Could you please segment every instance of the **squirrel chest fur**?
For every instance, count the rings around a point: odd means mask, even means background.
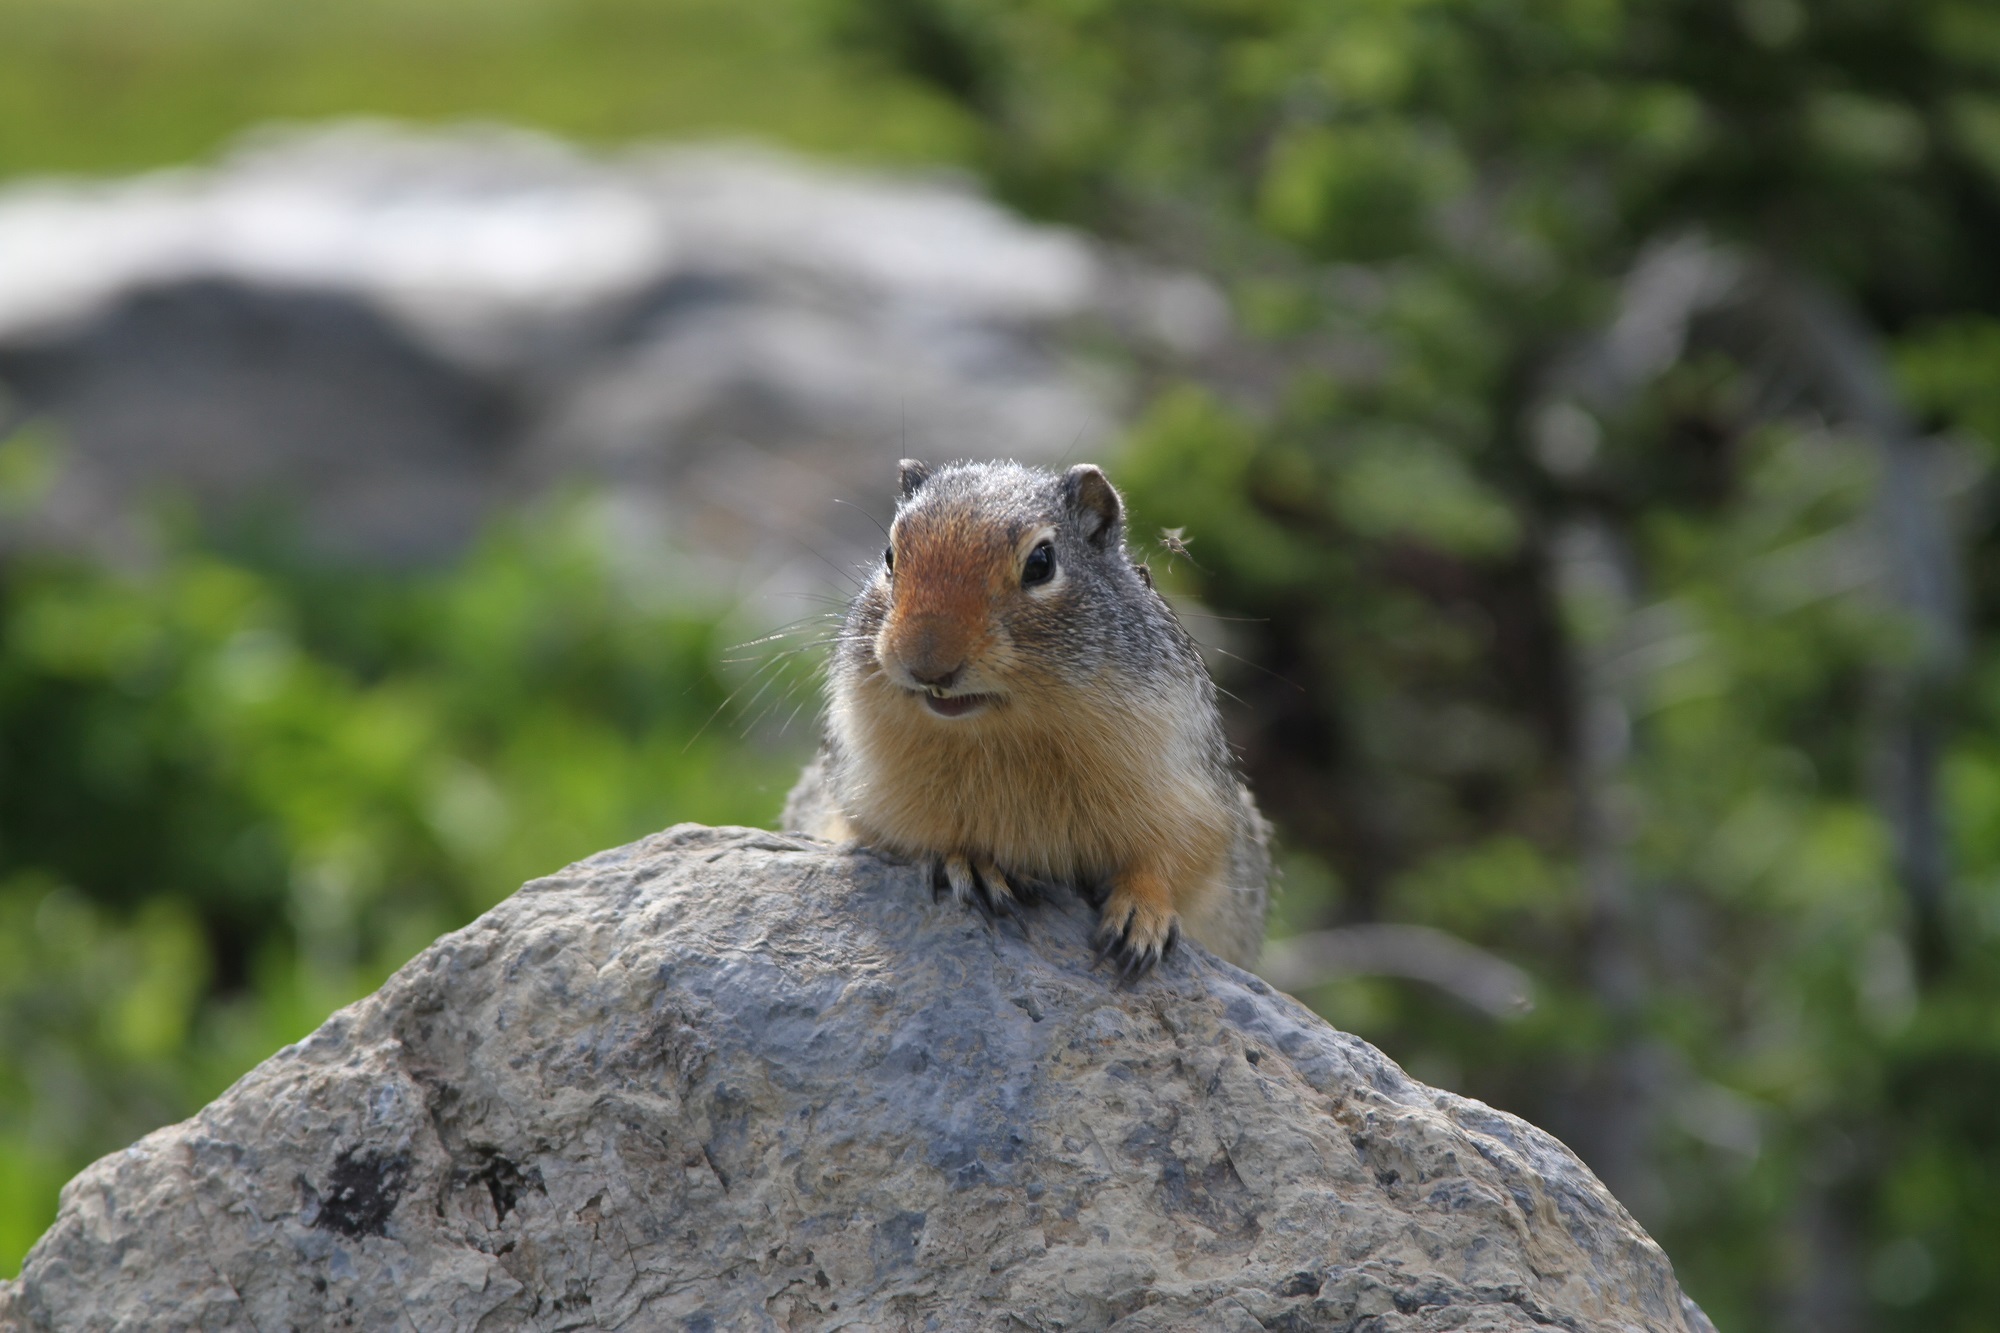
[[[789,830],[862,843],[931,864],[937,885],[971,907],[1012,914],[1051,883],[1069,885],[1101,904],[1098,944],[1130,978],[1170,952],[1182,929],[1231,960],[1248,964],[1261,943],[1269,868],[1266,828],[1236,773],[1217,714],[1215,691],[1192,641],[1124,548],[1123,502],[1099,468],[1082,464],[1058,475],[1007,463],[930,466],[906,460],[901,469],[901,496],[882,563],[849,608],[829,667],[826,742],[786,804]]]

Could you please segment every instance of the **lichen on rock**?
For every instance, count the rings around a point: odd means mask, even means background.
[[[1653,1242],[1564,1146],[1516,1118],[1413,1081],[1382,1055],[1251,976],[1190,947],[1130,989],[1091,968],[1089,909],[1069,900],[1045,905],[1022,932],[934,902],[918,868],[769,832],[680,826],[540,880],[415,958],[382,988],[261,1065],[198,1115],[97,1162],[67,1187],[58,1220],[0,1295],[0,1327],[36,1329],[189,1328],[1159,1329],[1711,1331]]]

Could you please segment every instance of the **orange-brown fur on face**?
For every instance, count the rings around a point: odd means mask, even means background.
[[[1010,534],[967,522],[959,515],[940,523],[898,522],[892,537],[897,562],[890,610],[876,639],[877,658],[886,665],[896,664],[919,678],[937,676],[963,665],[986,663],[997,647],[991,610],[1018,587],[1019,575]]]

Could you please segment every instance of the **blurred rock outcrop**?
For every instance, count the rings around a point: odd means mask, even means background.
[[[260,1066],[196,1117],[98,1162],[67,1187],[59,1219],[0,1294],[0,1324],[10,1328],[862,1328],[1530,1330],[1712,1332],[1653,1243],[1564,1146],[1518,1119],[1412,1081],[1376,1050],[1193,947],[1129,990],[1091,968],[1089,911],[1061,900],[1035,914],[1032,941],[932,899],[916,869],[769,833],[681,826],[537,882],[413,960],[379,991]]]
[[[957,182],[845,172],[746,148],[660,149],[593,158],[529,133],[495,130],[427,134],[356,125],[260,136],[218,165],[117,182],[20,184],[0,192],[0,420],[44,422],[60,451],[60,476],[21,539],[116,547],[132,538],[131,514],[158,490],[189,491],[212,517],[259,511],[323,553],[396,563],[449,556],[495,505],[577,479],[604,484],[625,516],[770,577],[773,563],[842,559],[876,542],[865,514],[834,501],[878,502],[901,452],[1050,459],[1101,443],[1118,419],[1125,368],[1152,356],[1194,352],[1225,335],[1222,301],[1198,280],[1147,270],[1073,233],[1026,224]]]

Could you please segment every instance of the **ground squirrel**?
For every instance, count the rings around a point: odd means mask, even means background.
[[[826,740],[786,802],[786,830],[864,844],[929,863],[937,890],[990,913],[1011,915],[1049,884],[1070,885],[1101,906],[1097,946],[1132,980],[1172,950],[1181,930],[1234,962],[1250,965],[1261,946],[1270,869],[1266,826],[1239,777],[1220,724],[1215,690],[1192,640],[1124,547],[1123,501],[1099,467],[1078,464],[1059,475],[1010,463],[930,465],[902,462],[899,504],[880,566],[849,607],[829,665]]]

